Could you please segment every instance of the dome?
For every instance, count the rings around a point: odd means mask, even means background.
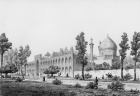
[[[117,46],[113,40],[107,35],[107,38],[103,40],[101,44],[100,45],[100,50],[111,50],[109,49],[116,51],[117,50]]]

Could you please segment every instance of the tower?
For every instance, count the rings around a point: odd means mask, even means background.
[[[91,37],[91,41],[89,45],[90,45],[90,63],[94,63],[93,56],[93,47],[94,43],[93,45],[93,39]]]

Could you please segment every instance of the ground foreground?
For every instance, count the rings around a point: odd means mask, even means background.
[[[81,88],[75,88],[71,85],[54,85],[49,83],[43,82],[27,81],[19,82],[9,81],[9,80],[7,81],[3,80],[5,81],[0,81],[0,96],[140,96],[140,95],[138,92],[137,94],[132,92],[112,92],[111,90],[103,89],[97,89],[97,90]]]

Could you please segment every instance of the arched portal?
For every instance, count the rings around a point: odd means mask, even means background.
[[[39,76],[39,61],[37,59],[36,64],[36,75]]]
[[[71,65],[69,68],[69,73],[73,72],[72,71]]]
[[[66,66],[65,71],[66,76],[68,73],[68,68]]]

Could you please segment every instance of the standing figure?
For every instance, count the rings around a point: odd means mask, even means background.
[[[43,76],[43,81],[45,81],[45,76]]]
[[[95,82],[98,86],[98,78],[96,76],[95,81]]]

